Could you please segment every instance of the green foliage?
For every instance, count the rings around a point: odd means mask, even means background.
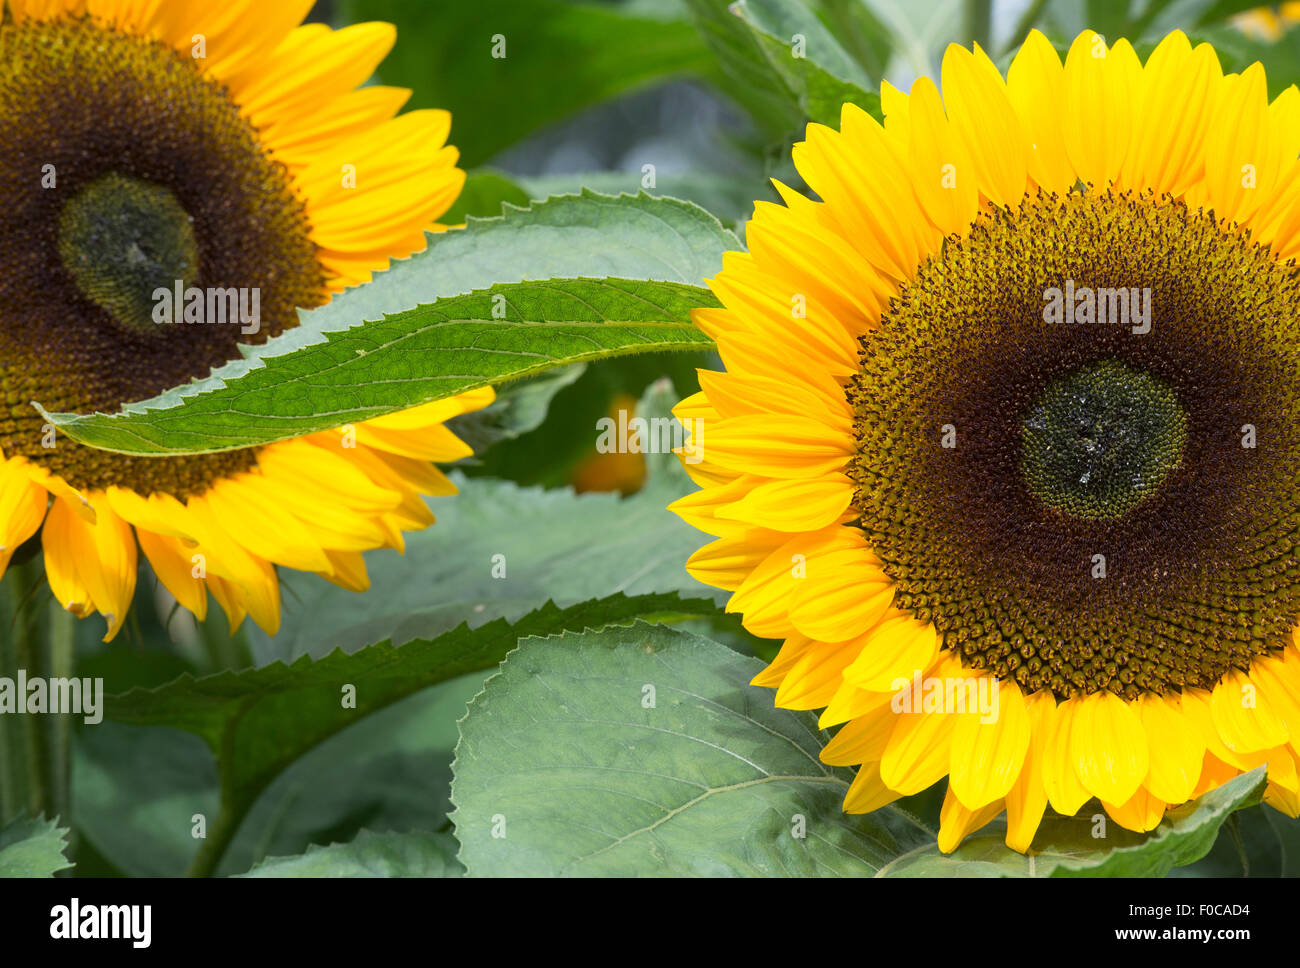
[[[880,104],[874,80],[844,49],[831,32],[801,0],[740,0],[727,6],[712,0],[687,0],[693,16],[732,82],[727,88],[776,135],[799,129],[807,119],[838,127],[842,104],[851,102],[880,118]]]
[[[57,872],[71,866],[64,853],[68,831],[60,827],[52,820],[21,817],[0,828],[0,878],[18,878],[51,877]]]
[[[695,31],[685,22],[628,15],[607,6],[551,0],[477,0],[473,3],[414,3],[401,0],[349,0],[343,7],[345,21],[384,20],[399,27],[399,43],[379,69],[382,82],[414,89],[410,107],[439,107],[453,111],[452,141],[460,150],[463,164],[475,166],[542,126],[625,91],[671,76],[711,73],[713,64]],[[492,56],[498,37],[504,40],[504,48]]]
[[[497,217],[503,214],[503,206],[507,204],[517,207],[528,207],[531,198],[544,198],[553,193],[530,194],[504,174],[488,169],[469,172],[461,192],[455,203],[440,219],[441,223],[450,226],[461,225],[470,216],[481,218]]]
[[[626,499],[599,493],[577,497],[569,490],[544,491],[494,479],[460,480],[461,492],[452,499],[434,503],[440,520],[432,529],[408,536],[405,555],[387,550],[366,555],[372,583],[383,594],[360,596],[306,575],[286,575],[286,601],[281,630],[274,638],[251,632],[254,653],[261,661],[323,655],[336,647],[351,651],[386,637],[396,643],[437,636],[466,620],[474,627],[498,618],[515,621],[549,599],[562,607],[619,594],[640,596],[668,593],[717,602],[722,593],[690,578],[681,563],[709,538],[664,510],[666,503],[685,492],[684,475],[670,467],[652,472],[644,490]],[[526,529],[513,526],[521,518],[532,523]]]
[[[464,869],[454,858],[456,846],[450,835],[361,831],[350,843],[311,847],[299,856],[267,858],[256,865],[243,877],[306,878],[335,877],[438,877],[459,876]]]
[[[873,873],[900,853],[932,838],[934,834],[891,807],[865,818],[844,816],[838,809],[852,776],[818,761],[821,738],[812,715],[775,711],[768,695],[746,684],[763,666],[703,637],[639,623],[629,628],[526,641],[471,706],[457,749],[452,797],[461,857],[471,876],[727,875],[845,875]]]
[[[137,410],[123,415],[46,415],[64,432],[80,442],[121,453],[150,455],[204,453],[251,447],[369,419],[437,400],[474,388],[531,375],[569,364],[655,350],[708,348],[713,344],[689,322],[692,308],[717,304],[707,290],[682,284],[615,279],[552,279],[492,287],[466,296],[449,297],[342,333],[325,333],[326,341],[289,355],[264,358],[263,366],[208,392],[184,397],[174,408]]]

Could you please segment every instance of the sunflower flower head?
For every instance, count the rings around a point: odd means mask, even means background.
[[[311,0],[256,5],[246,0],[219,5],[181,0],[8,0],[0,34],[0,386],[0,575],[23,543],[40,540],[50,588],[62,606],[78,615],[103,614],[111,640],[124,621],[135,587],[139,550],[177,601],[202,619],[210,591],[235,628],[247,615],[272,634],[281,614],[276,565],[311,571],[352,590],[366,588],[365,549],[402,546],[402,533],[434,521],[422,496],[452,494],[456,488],[429,462],[457,460],[470,452],[442,423],[492,400],[490,387],[375,421],[265,447],[175,458],[143,459],[97,451],[55,437],[30,403],[39,401],[55,411],[112,412],[197,377],[240,355],[239,343],[260,343],[297,325],[296,309],[316,307],[396,259],[420,250],[463,184],[445,110],[398,113],[410,92],[382,86],[362,86],[395,41],[391,25],[370,22],[335,31],[321,24],[301,25]]]
[[[938,845],[946,851],[1005,811],[1009,846],[1028,851],[1048,807],[1069,817],[1095,799],[1116,823],[1135,832],[1154,829],[1167,810],[1267,763],[1267,802],[1294,817],[1300,810],[1300,654],[1294,637],[1300,606],[1300,310],[1300,93],[1293,86],[1270,103],[1261,65],[1226,75],[1213,48],[1170,33],[1142,64],[1130,44],[1084,31],[1062,59],[1041,34],[1031,33],[1003,77],[983,51],[951,46],[942,61],[941,88],[921,77],[908,93],[883,85],[884,123],[847,104],[838,131],[814,123],[794,150],[795,165],[820,202],[777,184],[785,205],[760,202],[746,232],[750,252],[729,254],[710,285],[723,307],[696,311],[696,323],[716,339],[726,372],[700,372],[701,391],[676,409],[703,432],[685,467],[701,488],[672,509],[715,539],[689,560],[693,576],[726,590],[749,631],[785,642],[756,684],[775,687],[778,706],[822,710],[821,726],[837,729],[821,758],[858,769],[843,809],[864,813],[948,779]]]

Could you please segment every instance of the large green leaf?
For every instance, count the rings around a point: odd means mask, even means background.
[[[455,725],[489,673],[479,671],[430,687],[366,716],[299,757],[265,788],[248,812],[216,873],[238,873],[269,856],[295,856],[314,845],[327,845],[350,840],[365,828],[374,832],[449,831],[451,764],[458,731]]]
[[[52,415],[51,420],[76,440],[121,452],[155,454],[223,450],[273,441],[415,405],[476,385],[517,378],[572,362],[656,350],[706,348],[712,344],[689,323],[691,307],[717,304],[699,285],[719,270],[724,251],[741,248],[739,241],[712,216],[688,202],[644,195],[611,197],[585,191],[579,195],[557,197],[489,219],[471,219],[468,228],[432,236],[428,248],[375,277],[372,283],[343,292],[322,308],[302,313],[302,324],[196,381],[128,406],[118,415]]]
[[[263,358],[263,365],[202,394],[182,396],[172,408],[133,408],[119,415],[46,414],[49,420],[78,442],[121,453],[147,455],[208,453],[251,447],[365,420],[446,397],[477,387],[525,377],[567,364],[653,351],[705,349],[713,345],[689,320],[693,307],[718,305],[707,289],[675,283],[616,279],[553,279],[499,286],[468,295],[445,298],[350,330],[325,334],[326,341],[284,356]]]
[[[479,165],[504,148],[546,124],[622,92],[668,76],[694,72],[706,74],[713,68],[710,56],[688,23],[626,15],[608,6],[547,0],[483,0],[433,3],[404,0],[348,0],[343,9],[345,20],[376,19],[396,23],[399,33],[398,45],[378,69],[381,81],[415,89],[411,107],[440,107],[452,111],[451,142],[459,148],[464,164]],[[497,36],[504,39],[504,56],[492,56]]]
[[[772,188],[762,167],[755,162],[752,167],[733,172],[695,171],[661,171],[656,173],[654,193],[689,201],[705,209],[727,224],[743,223],[752,216],[755,200],[775,201],[779,199]],[[586,189],[608,194],[642,191],[643,174],[640,170],[630,171],[603,171],[587,173],[515,177],[515,183],[533,199]]]
[[[311,847],[303,855],[266,858],[241,877],[300,878],[436,877],[459,876],[462,872],[461,865],[454,859],[455,841],[447,834],[376,832],[362,831],[350,843]]]
[[[842,105],[849,101],[878,117],[882,116],[874,82],[802,0],[736,0],[728,5],[716,0],[687,0],[694,19],[732,82],[728,89],[773,133],[779,134],[802,128],[805,121],[814,121],[838,127]]]
[[[1300,877],[1300,820],[1288,817],[1271,806],[1261,804],[1240,810],[1229,817],[1212,849],[1201,860],[1171,872],[1176,877]]]
[[[812,715],[773,709],[770,694],[746,685],[761,665],[699,636],[666,627],[638,625],[524,641],[470,706],[456,754],[452,798],[462,860],[471,875],[830,875],[1021,877],[1163,876],[1204,856],[1233,812],[1258,802],[1265,782],[1263,767],[1172,811],[1148,836],[1126,831],[1107,818],[1095,801],[1074,817],[1047,816],[1028,856],[1007,849],[1001,819],[969,838],[951,856],[939,852],[933,832],[896,804],[864,817],[844,816],[840,804],[852,774],[822,765],[818,756],[825,739]]]
[[[462,859],[471,875],[534,876],[579,875],[866,875],[935,835],[892,806],[865,817],[848,817],[839,809],[852,775],[819,762],[823,739],[813,715],[773,709],[770,694],[747,684],[763,665],[700,636],[640,623],[631,627],[525,641],[475,700],[461,726],[452,796]]]
[[[473,671],[492,668],[523,636],[599,626],[649,615],[709,614],[715,609],[711,600],[684,600],[675,595],[619,596],[560,609],[549,602],[513,624],[501,619],[470,629],[465,623],[435,639],[415,640],[397,648],[386,641],[349,654],[338,650],[317,661],[305,655],[290,665],[279,663],[239,672],[230,671],[198,679],[187,675],[154,690],[136,690],[105,698],[105,717],[122,724],[174,727],[200,736],[216,757],[222,791],[221,814],[210,830],[204,847],[218,857],[256,797],[292,762],[325,739],[367,715],[427,687]]]
[[[53,820],[19,817],[0,829],[0,878],[45,878],[71,866],[63,852],[66,846],[67,830],[58,826]]]

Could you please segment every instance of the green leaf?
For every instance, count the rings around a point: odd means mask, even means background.
[[[880,119],[880,100],[873,81],[802,0],[738,0],[726,6],[714,0],[687,0],[694,19],[733,83],[728,89],[776,134],[802,127],[806,120],[838,127],[842,105],[850,101]],[[797,48],[796,36],[803,40]]]
[[[302,325],[256,347],[245,347],[245,358],[220,367],[209,376],[124,408],[118,415],[49,415],[76,441],[134,454],[198,453],[252,446],[364,419],[450,395],[470,387],[522,377],[568,363],[655,350],[708,348],[712,343],[689,323],[690,308],[717,304],[700,282],[720,269],[722,253],[741,243],[710,214],[689,203],[643,195],[612,197],[586,192],[552,199],[434,236],[426,250],[377,275],[372,283],[343,292],[324,307],[302,314]]]
[[[1163,877],[1174,867],[1192,864],[1211,850],[1221,827],[1233,812],[1258,802],[1266,783],[1263,766],[1211,791],[1195,801],[1169,811],[1157,829],[1146,836],[1121,829],[1102,814],[1099,805],[1094,812],[1086,806],[1074,817],[1047,816],[1035,837],[1033,852],[1024,856],[1004,846],[1005,824],[1000,819],[972,836],[950,855],[941,854],[936,846],[927,845],[897,859],[881,872],[884,876],[932,877],[943,876]],[[1093,831],[1104,829],[1104,838],[1094,838]]]
[[[382,82],[415,89],[409,107],[445,107],[453,111],[451,137],[466,165],[475,166],[544,125],[623,92],[670,76],[711,71],[712,61],[694,30],[686,23],[624,14],[607,6],[539,0],[478,0],[472,3],[413,3],[408,0],[353,0],[342,9],[345,21],[376,19],[395,23],[399,29],[397,45],[377,71]],[[496,37],[504,38],[504,56],[492,56]]]
[[[712,342],[689,321],[692,308],[718,305],[707,289],[673,283],[612,279],[551,280],[493,287],[470,295],[451,297],[340,333],[326,333],[326,341],[293,354],[265,359],[263,367],[168,409],[144,409],[118,415],[43,414],[74,440],[102,449],[133,455],[198,454],[246,448],[362,421],[443,398],[483,385],[505,382],[573,363],[655,351],[711,348]]]
[[[839,809],[852,775],[819,762],[823,737],[812,714],[773,709],[770,692],[747,685],[763,665],[700,636],[640,623],[630,627],[524,641],[489,682],[462,722],[451,793],[462,861],[473,876],[800,875],[868,875],[934,834],[892,806],[866,816],[846,816]]]
[[[0,878],[38,878],[51,877],[57,872],[72,866],[63,853],[67,843],[67,830],[58,826],[54,820],[19,817],[0,829]]]
[[[690,201],[711,213],[727,224],[743,223],[752,216],[755,200],[777,201],[779,197],[773,191],[761,166],[756,163],[735,172],[719,173],[708,171],[656,171],[654,194]],[[570,174],[516,177],[517,184],[532,198],[542,198],[585,189],[612,195],[641,190],[644,176],[640,170],[628,171],[604,171]]]
[[[1285,815],[1271,806],[1261,804],[1239,810],[1228,818],[1212,848],[1204,857],[1192,864],[1172,871],[1173,877],[1300,877],[1300,821]]]
[[[197,737],[174,729],[122,725],[107,721],[75,733],[72,754],[72,821],[82,841],[88,841],[121,872],[130,876],[173,877],[183,874],[199,843],[193,836],[194,816],[201,813],[210,823],[219,810],[218,778],[207,749]]]
[[[456,846],[454,839],[447,834],[376,832],[362,830],[351,843],[311,847],[300,856],[266,858],[241,877],[295,878],[438,877],[460,876],[463,870],[454,857]]]
[[[1206,27],[1259,7],[1257,0],[1185,0],[1175,5],[1175,11],[1185,18],[1196,13],[1195,27]]]
[[[1240,73],[1257,61],[1264,67],[1270,99],[1276,98],[1289,86],[1300,82],[1300,29],[1291,28],[1275,41],[1261,40],[1231,28],[1224,27],[1199,30],[1191,35],[1191,42],[1207,41],[1213,45],[1225,73]]]
[[[712,613],[714,606],[710,600],[684,600],[675,595],[616,597],[560,609],[549,602],[512,624],[500,618],[471,630],[465,623],[433,640],[416,640],[398,648],[386,641],[349,654],[338,650],[317,661],[305,656],[289,665],[278,663],[239,672],[230,671],[198,679],[186,675],[162,687],[105,697],[105,717],[122,724],[171,727],[199,735],[216,757],[222,792],[222,828],[208,833],[217,842],[228,839],[258,795],[286,767],[316,745],[361,718],[429,686],[496,664],[523,636],[623,622],[645,615]]]

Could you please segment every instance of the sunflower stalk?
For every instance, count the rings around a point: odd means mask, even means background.
[[[990,49],[990,42],[992,18],[992,0],[966,0],[964,14],[964,29],[969,39],[985,50]]]
[[[202,842],[185,874],[186,877],[209,877],[213,875],[225,854],[238,829],[235,806],[224,795],[217,815]]]
[[[68,802],[71,723],[69,714],[16,714],[0,715],[0,823],[21,815],[58,817],[66,814]],[[28,681],[72,675],[75,619],[52,603],[47,608],[42,601],[44,578],[40,558],[11,567],[4,583],[5,593],[0,611],[6,633],[0,641],[0,677],[16,684],[21,674]],[[26,703],[26,695],[15,692],[15,703]]]

